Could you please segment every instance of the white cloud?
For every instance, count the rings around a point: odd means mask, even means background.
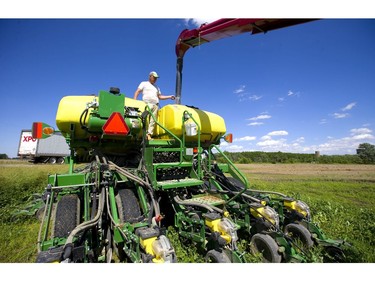
[[[356,129],[351,129],[350,132],[353,140],[374,140],[375,138],[371,133],[372,133],[372,130],[367,128],[360,128]]]
[[[347,105],[340,110],[345,111],[351,110],[355,105],[356,107],[356,102],[353,102]]]
[[[321,119],[319,123],[320,124],[326,124],[327,122],[327,120],[325,119]]]
[[[261,139],[262,141],[259,142],[255,145],[262,147],[262,149],[266,149],[270,151],[279,150],[286,147],[287,146],[286,142],[287,140],[282,138],[277,140],[273,139],[272,138],[272,137],[277,136],[283,136],[288,135],[288,132],[284,131],[273,131],[271,132],[270,132],[266,135],[262,136]]]
[[[262,97],[263,96],[251,95],[253,96],[249,96],[249,100],[251,100],[256,101],[261,99]]]
[[[297,139],[293,142],[298,143],[302,143],[306,140],[305,139],[304,137],[301,137]]]
[[[335,119],[340,119],[348,117],[350,115],[347,113],[334,113],[333,115]]]
[[[271,138],[271,136],[267,135],[263,136],[262,135],[261,140],[270,140]]]
[[[259,126],[265,124],[262,122],[252,122],[246,125],[250,126]]]
[[[373,135],[369,134],[361,134],[359,135],[355,135],[351,138],[354,140],[371,140],[375,139],[375,137]]]
[[[281,150],[282,147],[286,147],[285,146],[286,139],[282,139],[276,140],[271,139],[260,142],[259,142],[255,145],[263,147],[268,147],[268,149],[273,150]]]
[[[245,85],[241,85],[240,87],[239,85],[239,88],[233,91],[235,92],[232,93],[238,94],[243,93],[245,90],[246,85],[245,87]]]
[[[269,119],[273,116],[271,116],[267,114],[262,114],[260,115],[259,115],[255,117],[250,118],[247,120],[253,121],[260,120]]]
[[[313,153],[318,150],[322,154],[330,155],[341,154],[356,154],[356,150],[360,144],[366,142],[371,143],[375,143],[375,136],[372,129],[364,127],[359,128],[354,128],[348,131],[346,136],[339,138],[335,138],[331,136],[327,136],[326,140],[321,143],[312,145],[310,144],[312,140],[306,139],[306,137],[302,136],[292,140],[288,140],[287,138],[290,134],[284,130],[272,131],[261,137],[251,136],[247,136],[235,139],[234,143],[222,145],[223,149],[227,151],[237,152],[244,151],[255,151],[276,152],[278,151],[296,153]],[[258,139],[260,140],[257,142],[253,142]]]
[[[188,28],[191,24],[194,27],[199,27],[203,24],[208,23],[210,23],[219,19],[215,18],[217,19],[209,18],[186,18],[188,19],[184,19],[185,24]]]
[[[368,134],[372,132],[372,130],[367,128],[359,128],[357,129],[351,129],[350,131],[352,136],[353,135]]]
[[[232,92],[238,96],[240,102],[247,101],[257,101],[261,99],[262,97],[263,96],[253,95],[252,95],[245,91],[246,85],[241,85]]]
[[[366,133],[368,134],[354,134],[354,136],[352,132],[352,136],[340,138],[341,139],[331,139],[326,142],[327,143],[320,144],[316,146],[312,146],[309,148],[316,150],[329,154],[355,154],[359,144],[368,141],[373,141],[375,138],[372,134]],[[358,129],[354,129],[351,131],[355,131]]]
[[[244,151],[244,147],[239,145],[228,145],[228,148],[227,146],[226,150],[234,152],[237,152]]]
[[[256,137],[254,136],[246,136],[241,138],[237,138],[233,141],[251,141],[256,139]]]
[[[288,132],[283,130],[279,131],[273,131],[267,134],[269,136],[283,136],[288,135]]]
[[[335,112],[337,113],[333,113],[332,116],[336,119],[341,119],[346,118],[350,116],[349,113],[344,113],[338,112],[340,113]],[[343,112],[351,110],[356,104],[356,102],[353,102],[349,104],[342,108],[341,107],[341,111],[343,111]]]
[[[295,97],[299,97],[300,93],[298,92],[294,92],[290,90],[289,90],[285,97],[279,97],[278,100],[280,102],[284,102],[287,98],[297,96]]]

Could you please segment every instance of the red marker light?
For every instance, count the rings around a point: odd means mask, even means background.
[[[32,137],[35,139],[41,139],[43,135],[43,133],[42,122],[34,122],[32,128]]]
[[[224,140],[229,143],[232,143],[233,141],[233,134],[229,133],[231,134],[228,134],[224,136]]]
[[[115,112],[111,114],[111,115],[103,126],[102,129],[103,129],[103,133],[107,135],[122,135],[124,136],[128,134],[130,130],[121,114],[119,112]]]

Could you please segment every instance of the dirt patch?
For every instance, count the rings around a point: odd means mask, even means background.
[[[300,176],[331,178],[351,179],[371,181],[375,181],[375,165],[359,165],[343,164],[339,165],[335,164],[237,164],[236,166],[242,171],[251,175],[259,175],[270,176],[275,175]]]

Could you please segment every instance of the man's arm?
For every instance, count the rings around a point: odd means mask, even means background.
[[[136,99],[138,98],[138,96],[142,90],[139,88],[135,91],[134,96],[133,98]]]
[[[174,95],[170,95],[166,96],[159,94],[158,96],[160,100],[165,100],[170,99],[174,100],[175,98],[175,96]]]

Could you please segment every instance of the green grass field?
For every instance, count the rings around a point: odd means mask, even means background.
[[[239,169],[246,174],[252,188],[280,192],[302,200],[309,204],[313,219],[324,231],[329,238],[346,240],[353,246],[347,254],[347,262],[356,263],[375,263],[375,254],[373,250],[375,245],[375,165],[329,165],[307,164],[239,164]],[[2,238],[0,244],[0,263],[35,263],[39,222],[34,216],[15,216],[14,213],[24,207],[34,193],[42,193],[47,183],[47,174],[64,173],[68,170],[68,165],[54,165],[40,164],[36,165],[23,161],[5,161],[0,161],[0,234]],[[199,257],[189,259],[188,255],[194,253],[184,252],[184,262],[192,262],[199,261]],[[173,243],[179,243],[178,238],[172,237]],[[174,244],[177,249],[181,246]]]

